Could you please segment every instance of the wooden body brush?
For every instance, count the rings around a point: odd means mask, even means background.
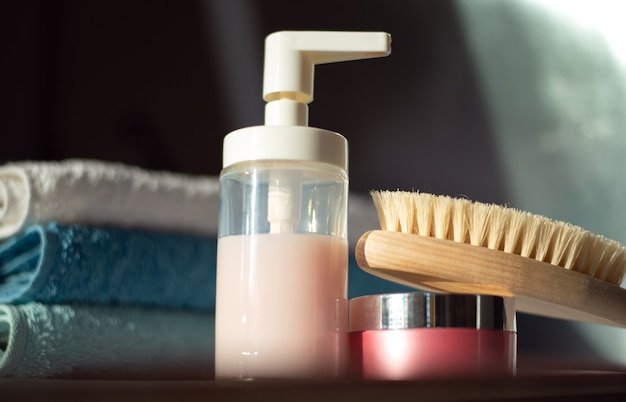
[[[414,192],[393,191],[376,191],[371,193],[377,210],[382,230],[370,230],[360,238],[356,248],[356,261],[365,272],[391,281],[428,291],[495,295],[515,297],[517,311],[557,318],[611,325],[626,328],[626,290],[619,287],[626,270],[626,250],[617,242],[591,233],[577,226],[510,208],[455,198]]]

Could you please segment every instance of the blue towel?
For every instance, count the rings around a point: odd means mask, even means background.
[[[21,305],[0,305],[0,377],[19,378],[62,378],[127,379],[212,379],[214,374],[214,314],[204,312],[122,306],[48,305],[37,303],[29,303]]]
[[[24,303],[34,301],[45,303],[65,303],[141,305],[214,311],[215,303],[215,277],[216,239],[200,236],[130,229],[51,224],[34,225],[0,244],[0,303]]]

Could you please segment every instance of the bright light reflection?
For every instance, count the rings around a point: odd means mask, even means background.
[[[531,0],[547,9],[551,9],[579,24],[590,28],[597,31],[605,37],[608,45],[612,51],[620,60],[622,64],[626,65],[626,25],[624,22],[624,16],[626,16],[626,1],[620,0]]]

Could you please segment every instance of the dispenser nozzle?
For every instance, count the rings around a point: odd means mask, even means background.
[[[308,126],[308,105],[313,99],[314,65],[319,64],[389,56],[391,49],[391,36],[384,32],[351,32],[301,31],[280,31],[266,37],[263,98],[267,101],[265,119],[265,124],[270,126],[283,125]]]

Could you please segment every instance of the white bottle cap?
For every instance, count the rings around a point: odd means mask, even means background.
[[[391,39],[389,34],[382,32],[347,32],[283,31],[271,34],[266,38],[263,97],[267,102],[265,114],[265,126],[250,127],[234,131],[227,135],[224,140],[223,159],[223,168],[238,162],[254,160],[289,160],[318,161],[336,165],[347,171],[347,140],[340,134],[326,130],[308,127],[308,105],[313,99],[314,65],[319,64],[388,56],[391,50]]]

